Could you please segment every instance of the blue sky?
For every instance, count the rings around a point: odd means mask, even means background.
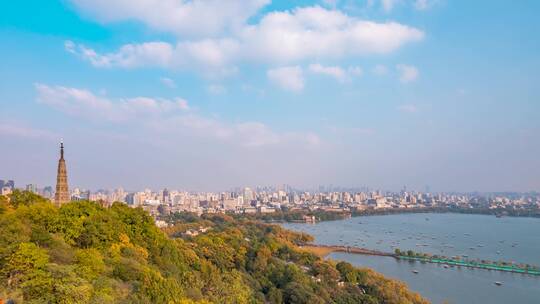
[[[20,183],[54,184],[58,140],[65,138],[71,184],[91,189],[123,186],[128,189],[171,187],[192,190],[224,190],[234,186],[290,184],[303,188],[325,184],[392,189],[407,188],[422,189],[428,184],[435,191],[475,191],[540,190],[540,23],[535,16],[540,8],[539,2],[421,0],[311,1],[230,0],[225,6],[222,1],[134,0],[88,0],[40,1],[20,0],[3,4],[0,13],[0,147],[3,161],[0,178],[13,178]]]

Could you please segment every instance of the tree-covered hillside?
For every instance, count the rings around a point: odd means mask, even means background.
[[[130,208],[124,204],[116,203],[108,209],[92,202],[73,202],[58,208],[45,199],[31,193],[15,191],[9,198],[0,196],[0,300],[12,299],[16,303],[379,303],[428,303],[417,294],[411,292],[401,283],[387,279],[370,270],[353,268],[349,263],[325,261],[309,253],[299,251],[295,245],[311,240],[309,236],[291,232],[280,227],[247,220],[236,220],[224,215],[207,216],[203,219],[194,218],[179,221],[175,226],[160,230],[149,215],[141,209]]]

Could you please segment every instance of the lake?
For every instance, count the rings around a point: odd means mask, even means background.
[[[315,243],[329,245],[347,245],[392,252],[397,249],[450,256],[465,256],[470,259],[476,258],[496,261],[501,260],[532,264],[540,267],[540,218],[514,218],[510,217],[496,218],[496,216],[455,214],[406,214],[358,217],[337,221],[322,222],[315,224],[287,223],[282,225],[289,229],[309,233],[315,237]],[[356,265],[372,268],[390,277],[399,279],[407,283],[411,289],[417,291],[435,303],[442,303],[445,299],[450,303],[540,303],[540,277],[484,270],[452,267],[447,269],[437,264],[424,264],[416,262],[399,261],[393,258],[369,256],[341,253],[332,253],[329,258],[348,261]],[[494,281],[504,282],[502,286],[495,286]],[[414,274],[412,270],[417,270],[419,274]]]

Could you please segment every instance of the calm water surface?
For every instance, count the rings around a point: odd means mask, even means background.
[[[402,214],[381,216],[359,217],[338,221],[323,222],[315,224],[283,224],[286,228],[309,233],[315,237],[315,242],[320,244],[357,246],[391,252],[396,248],[449,256],[457,255],[496,261],[501,260],[532,264],[540,266],[540,219],[530,218],[497,218],[493,216],[450,214]],[[442,303],[445,299],[450,303],[540,303],[540,277],[475,269],[459,268],[444,268],[440,265],[398,261],[392,258],[356,255],[343,253],[335,253],[328,256],[333,259],[346,260],[358,266],[370,267],[388,276],[404,281],[413,289],[436,303]],[[502,286],[495,286],[494,281],[504,282]],[[419,274],[414,274],[412,270],[417,270]]]

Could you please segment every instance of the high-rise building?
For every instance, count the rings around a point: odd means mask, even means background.
[[[250,187],[245,187],[243,191],[243,197],[244,203],[249,205],[251,202],[255,197],[253,192]]]
[[[33,193],[37,193],[37,185],[35,184],[30,184],[26,185],[26,191],[33,192]]]
[[[168,189],[166,187],[162,192],[162,202],[164,203],[168,203],[170,200],[170,194]]]
[[[0,195],[10,195],[8,194],[12,193],[12,189],[9,187],[2,187],[4,188],[0,188]]]
[[[52,198],[53,196],[53,190],[51,186],[47,186],[45,187],[44,187],[41,194],[45,197],[48,198]]]
[[[63,142],[61,142],[60,149],[60,158],[58,163],[57,178],[56,190],[55,197],[55,202],[57,205],[61,205],[65,203],[69,202],[70,198],[69,191],[68,192],[67,171],[66,166],[64,158],[64,151]]]
[[[0,180],[0,189],[1,189],[5,187],[11,189],[9,190],[14,190],[15,188],[15,184],[13,180]]]

